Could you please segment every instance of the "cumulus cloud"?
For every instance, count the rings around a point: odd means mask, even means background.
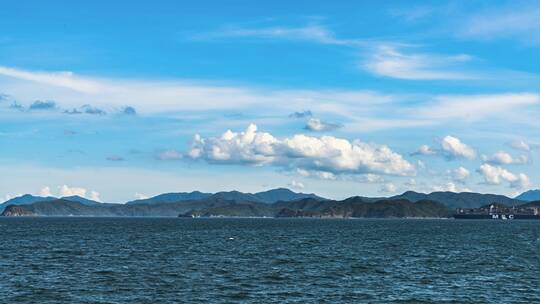
[[[60,189],[60,195],[61,197],[74,196],[79,196],[84,198],[88,198],[92,200],[100,202],[100,193],[96,191],[92,190],[88,190],[84,188],[80,187],[70,187],[66,185],[63,185]]]
[[[294,189],[300,189],[300,190],[305,188],[304,184],[301,182],[294,180],[293,180],[287,185]]]
[[[430,54],[406,54],[398,50],[395,46],[385,45],[380,45],[373,53],[364,66],[367,71],[376,75],[400,79],[415,80],[456,80],[471,79],[476,77],[455,70],[454,65],[469,61],[471,57],[463,54],[451,56],[436,55]]]
[[[43,187],[40,191],[39,195],[43,197],[48,197],[52,196],[50,188],[48,186],[44,186],[46,187]]]
[[[305,127],[307,130],[319,132],[325,131],[329,131],[337,129],[342,127],[342,125],[337,123],[333,123],[322,121],[321,119],[311,117],[313,118],[308,119]]]
[[[296,168],[296,173],[301,176],[306,177],[311,177],[324,180],[335,180],[338,178],[337,177],[334,173],[326,171],[311,170],[307,170],[298,168]]]
[[[483,155],[482,158],[485,162],[487,162],[491,164],[501,165],[516,164],[525,164],[529,162],[528,156],[524,155],[519,155],[521,156],[514,157],[508,153],[503,151],[499,151],[497,152],[491,156],[487,156]]]
[[[466,144],[462,142],[459,138],[453,136],[447,135],[439,141],[439,148],[433,148],[427,145],[422,145],[414,152],[410,155],[440,155],[444,156],[449,159],[459,158],[472,159],[476,159],[476,154],[475,150]]]
[[[532,150],[531,149],[529,145],[530,144],[528,144],[522,140],[516,140],[518,141],[514,141],[510,143],[509,142],[510,147],[511,147],[517,150],[528,151]]]
[[[19,103],[15,101],[13,101],[9,107],[10,109],[20,111],[25,111],[25,107]]]
[[[516,150],[518,150],[528,152],[532,149],[531,145],[526,142],[522,140],[516,140],[509,142],[507,145]]]
[[[62,197],[69,196],[75,196],[85,197],[87,192],[88,191],[84,188],[78,187],[70,187],[66,185],[63,185],[60,189],[60,193]]]
[[[405,185],[409,187],[413,187],[417,185],[416,179],[412,178],[408,180],[405,183]]]
[[[96,191],[90,191],[90,199],[98,202],[101,202],[100,195],[100,193]]]
[[[134,107],[130,106],[125,106],[127,107],[123,107],[120,111],[120,113],[125,115],[132,116],[137,114],[137,113]]]
[[[158,153],[157,158],[157,159],[162,160],[178,160],[183,158],[183,157],[182,153],[178,151],[173,149],[168,149],[170,150],[165,150]]]
[[[57,108],[56,102],[54,101],[47,100],[47,101],[36,100],[27,108],[30,110],[53,110]]]
[[[382,185],[382,186],[379,190],[379,192],[384,193],[388,193],[393,194],[391,193],[396,193],[397,189],[397,188],[394,184],[390,183],[389,183]]]
[[[412,156],[417,155],[433,155],[437,154],[437,151],[427,145],[421,145],[415,152],[411,153]]]
[[[148,197],[147,195],[137,192],[134,194],[134,197],[137,199],[147,199]]]
[[[65,110],[64,113],[69,114],[81,114],[100,115],[105,115],[106,113],[105,111],[99,108],[89,105],[90,104],[86,104],[78,108],[74,108],[70,110]]]
[[[433,186],[432,189],[434,191],[442,191],[455,192],[455,193],[459,192],[459,191],[455,183],[451,182],[447,182],[446,184]]]
[[[309,110],[305,110],[307,111],[295,112],[290,114],[289,117],[292,118],[303,118],[312,117],[313,115],[311,111]]]
[[[105,115],[108,113],[106,111],[100,108],[87,104],[82,105],[82,106],[64,109],[58,105],[56,101],[46,100],[47,101],[37,100],[30,104],[26,107],[14,100],[9,107],[9,108],[13,110],[17,110],[22,112],[37,111],[45,111],[58,110],[65,114],[74,115],[78,114],[99,115]],[[135,109],[131,107],[125,107],[119,111],[123,114],[130,115],[135,115]]]
[[[464,183],[464,182],[470,175],[470,171],[463,167],[459,167],[459,168],[451,170],[448,172],[451,178],[456,182]]]
[[[264,165],[271,165],[293,169],[297,169],[330,172],[334,174],[363,174],[368,173],[405,176],[415,174],[415,167],[398,154],[386,146],[366,143],[357,140],[351,141],[330,136],[314,137],[298,134],[288,138],[279,139],[267,132],[258,132],[256,124],[250,124],[244,132],[237,133],[229,130],[219,137],[204,138],[199,135],[195,135],[191,148],[188,154],[192,159],[202,159],[212,163]]]
[[[523,173],[515,174],[499,166],[495,166],[488,164],[483,164],[477,171],[482,175],[486,184],[495,185],[500,185],[504,181],[509,183],[510,187],[515,188],[522,189],[528,186],[530,183],[528,176]]]
[[[461,141],[459,138],[447,135],[441,141],[441,147],[443,152],[450,158],[461,157],[468,159],[474,159],[476,156],[476,152],[470,147]]]
[[[358,178],[356,180],[363,183],[368,183],[372,184],[383,183],[385,182],[385,180],[382,176],[375,174],[367,173],[369,174],[365,174],[358,176]]]

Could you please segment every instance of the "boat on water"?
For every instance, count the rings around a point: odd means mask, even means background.
[[[495,203],[478,208],[457,208],[453,218],[457,219],[481,219],[504,220],[516,220],[520,219],[531,220],[536,219],[540,220],[540,207],[534,206],[517,206],[509,207],[502,204]]]

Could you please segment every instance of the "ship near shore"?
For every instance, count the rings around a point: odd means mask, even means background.
[[[540,220],[540,207],[536,206],[529,206],[527,205],[510,207],[502,204],[495,203],[483,206],[479,208],[457,208],[453,218],[457,219],[482,219],[505,220],[517,220],[521,219],[528,220]]]

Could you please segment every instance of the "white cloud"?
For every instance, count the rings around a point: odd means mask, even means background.
[[[414,152],[410,155],[440,155],[444,156],[449,159],[460,158],[473,159],[476,157],[476,153],[474,149],[464,143],[458,138],[453,136],[447,135],[439,141],[440,147],[435,149],[427,145],[422,145]]]
[[[424,96],[429,102],[422,101],[410,102],[410,96],[400,96],[364,90],[280,90],[258,87],[231,86],[190,81],[125,79],[114,79],[95,77],[87,77],[71,73],[50,73],[52,80],[45,81],[42,76],[47,72],[16,70],[24,75],[37,73],[39,77],[22,77],[20,73],[0,73],[0,88],[26,107],[36,100],[55,100],[59,109],[72,109],[87,104],[108,113],[117,113],[127,105],[135,107],[140,117],[156,114],[177,115],[188,111],[198,117],[211,116],[222,111],[245,111],[250,120],[261,120],[261,114],[275,117],[303,109],[309,109],[316,113],[322,113],[345,122],[342,131],[350,134],[388,129],[409,128],[423,128],[465,119],[475,120],[483,118],[496,118],[501,122],[518,121],[535,125],[535,111],[529,107],[540,101],[537,94],[525,93],[503,94],[496,95]],[[318,125],[315,120],[310,124],[315,129],[324,129],[330,124],[322,120]],[[4,107],[0,109],[0,115],[12,115],[14,110],[6,108],[9,103],[3,103]],[[60,115],[35,111],[16,115]],[[92,83],[91,90],[86,89],[86,85],[78,86],[79,79],[83,84]],[[239,124],[248,122],[245,118],[234,121]]]
[[[525,164],[529,162],[529,158],[525,155],[521,155],[517,157],[514,157],[508,153],[503,151],[499,151],[489,157],[484,155],[483,158],[484,161],[493,164],[501,165],[516,164]]]
[[[92,200],[99,202],[101,202],[100,195],[100,193],[95,191],[90,191],[90,197],[88,197]]]
[[[304,184],[301,182],[294,180],[292,180],[291,183],[288,184],[291,188],[296,189],[300,189],[300,190],[305,188]]]
[[[410,179],[405,182],[405,185],[409,187],[413,187],[417,185],[417,183],[415,179],[413,178]]]
[[[526,142],[522,140],[515,140],[507,144],[514,149],[523,151],[528,152],[531,150],[531,146]]]
[[[349,40],[336,38],[334,33],[325,27],[320,25],[306,25],[308,26],[296,27],[276,27],[254,28],[229,28],[216,32],[202,34],[197,36],[196,38],[208,39],[228,37],[244,37],[270,39],[297,40],[312,42],[323,44],[346,45],[358,45],[363,43],[358,40]]]
[[[137,199],[147,199],[148,197],[147,195],[137,192],[134,194],[134,197]]]
[[[289,113],[299,109],[309,108],[316,111],[354,117],[359,113],[371,109],[377,104],[387,104],[395,100],[394,96],[367,91],[327,90],[278,90],[204,83],[185,80],[160,80],[116,79],[88,77],[69,72],[51,72],[31,71],[0,67],[0,87],[23,105],[28,105],[37,100],[48,99],[55,100],[59,107],[65,109],[78,108],[86,104],[113,113],[128,106],[135,107],[140,114],[167,113],[178,111],[194,111],[223,110],[256,108],[262,111]]]
[[[315,112],[328,114],[347,122],[342,131],[351,133],[400,128],[421,128],[449,122],[457,119],[474,120],[491,117],[506,121],[517,119],[531,124],[535,122],[530,108],[522,108],[534,105],[540,102],[538,94],[520,93],[489,95],[464,95],[424,96],[429,102],[421,101],[409,104],[409,96],[400,96],[365,90],[279,90],[268,88],[240,86],[228,86],[222,84],[175,80],[114,79],[99,77],[88,77],[71,73],[43,72],[6,68],[0,71],[0,87],[25,108],[36,100],[54,100],[60,109],[69,109],[78,108],[86,104],[107,113],[117,113],[129,105],[135,108],[140,116],[159,113],[174,115],[178,112],[199,111],[206,114],[224,110],[241,110],[251,113],[277,116],[303,109],[309,109]],[[46,115],[35,111],[24,115]],[[0,114],[14,111],[3,108]],[[527,110],[527,115],[521,115],[520,109]],[[316,124],[312,124],[317,129],[323,129]],[[10,106],[4,102],[5,108]],[[509,118],[509,113],[515,115]]]
[[[29,71],[0,66],[0,75],[8,76],[19,79],[26,80],[69,89],[76,91],[88,93],[94,93],[105,88],[100,83],[87,79],[77,77],[71,72],[64,71],[62,72]]]
[[[396,193],[397,189],[397,188],[394,184],[390,183],[389,183],[382,185],[382,186],[379,191],[379,192],[384,193],[390,193],[388,194]]]
[[[491,117],[506,117],[510,113],[520,108],[540,104],[540,95],[532,93],[508,93],[506,94],[476,95],[450,95],[436,96],[433,102],[412,111],[421,117],[433,119],[457,119],[474,121]]]
[[[470,176],[470,171],[463,167],[459,167],[459,168],[452,170],[449,171],[451,177],[454,181],[462,183]]]
[[[433,15],[436,11],[435,7],[427,6],[418,6],[412,7],[408,6],[406,8],[402,8],[396,7],[392,8],[389,12],[391,16],[395,17],[400,18],[408,22],[415,22],[425,18]]]
[[[337,176],[333,173],[325,171],[312,170],[308,170],[297,168],[296,171],[297,174],[304,177],[312,177],[324,180],[336,180]]]
[[[88,190],[84,188],[80,187],[70,187],[66,185],[64,185],[60,187],[60,195],[61,197],[74,196],[78,196],[100,202],[100,193],[92,190]],[[87,198],[87,194],[89,194],[88,196]]]
[[[7,201],[11,199],[12,197],[11,195],[7,194],[5,195],[4,196],[2,202],[2,203]]]
[[[39,196],[46,197],[52,196],[50,188],[47,186],[43,187],[40,191]]]
[[[462,157],[468,159],[474,159],[476,156],[476,152],[470,147],[461,141],[459,138],[447,135],[441,141],[441,149],[447,156],[452,158],[457,157]]]
[[[476,38],[489,40],[499,38],[515,38],[528,44],[540,42],[540,6],[520,5],[515,7],[510,7],[481,12],[473,15],[467,20],[463,24],[460,30],[460,34],[466,37]]]
[[[427,145],[422,145],[414,152],[410,154],[413,155],[433,155],[437,154],[437,151]]]
[[[60,189],[60,196],[62,197],[71,196],[75,196],[86,197],[87,190],[85,188],[77,187],[70,187],[66,185],[62,185]]]
[[[385,180],[382,176],[375,174],[367,173],[369,174],[365,174],[358,176],[357,180],[360,182],[365,183],[375,184],[378,183],[384,183],[385,181]]]
[[[306,128],[307,130],[320,132],[325,131],[329,131],[337,129],[342,127],[342,125],[341,124],[326,122],[318,118],[313,118],[313,117],[309,119],[308,119],[306,123]]]
[[[178,152],[177,150],[169,149],[170,150],[165,150],[158,153],[157,158],[160,160],[178,160],[183,158],[183,157],[182,153]]]
[[[370,173],[392,175],[415,175],[415,170],[414,166],[386,146],[365,143],[358,140],[351,141],[330,136],[314,137],[298,134],[289,138],[279,139],[267,132],[258,132],[256,125],[250,124],[244,132],[237,133],[229,130],[220,137],[202,138],[199,134],[195,136],[189,156],[195,159],[203,159],[212,163],[263,165],[267,164],[287,168],[330,172],[334,174],[359,174]]]
[[[515,174],[501,167],[488,164],[482,164],[478,170],[478,171],[483,177],[486,184],[495,185],[500,185],[504,181],[508,182],[512,188],[516,188],[521,189],[527,187],[530,183],[528,176],[522,173]]]
[[[448,182],[442,185],[433,186],[431,189],[433,191],[446,191],[458,193],[459,192],[471,192],[472,190],[466,187],[459,187],[453,182]]]
[[[393,78],[411,80],[460,80],[477,78],[470,75],[456,71],[453,66],[470,60],[470,56],[466,55],[445,56],[428,54],[404,54],[392,46],[383,45],[378,47],[372,55],[364,65],[366,70],[376,75]]]
[[[435,191],[445,191],[454,192],[458,192],[457,186],[452,182],[449,182],[441,186],[434,186],[433,189]]]

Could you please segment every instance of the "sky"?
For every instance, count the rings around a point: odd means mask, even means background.
[[[281,187],[337,199],[353,196],[390,196],[409,190],[424,192],[440,191],[496,193],[514,196],[526,190],[539,188],[540,114],[540,1],[320,1],[272,1],[265,3],[250,1],[93,1],[86,3],[54,1],[17,1],[3,4],[0,16],[0,202],[24,193],[58,196],[78,195],[105,202],[122,202],[163,193],[197,190],[211,192],[233,190],[256,192]]]

